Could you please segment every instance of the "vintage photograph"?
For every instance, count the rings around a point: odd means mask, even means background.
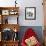
[[[34,7],[26,7],[25,10],[25,19],[28,20],[35,20],[36,18],[36,8]]]

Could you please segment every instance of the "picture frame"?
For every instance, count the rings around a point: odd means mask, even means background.
[[[11,15],[17,15],[18,12],[14,10],[10,10],[9,13]]]
[[[9,10],[2,10],[2,15],[9,15]]]
[[[25,20],[36,20],[36,7],[26,7],[25,10]]]

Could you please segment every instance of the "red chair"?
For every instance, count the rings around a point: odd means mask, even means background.
[[[33,30],[33,29],[30,28],[28,29],[27,30],[25,33],[24,37],[22,39],[21,46],[27,46],[27,43],[26,45],[25,40],[33,36],[37,39],[37,35],[36,34]],[[36,45],[34,46],[41,46],[40,42],[37,40],[38,41]]]

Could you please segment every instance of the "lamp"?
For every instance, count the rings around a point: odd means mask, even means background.
[[[18,0],[15,0],[15,8],[17,3],[16,1]]]

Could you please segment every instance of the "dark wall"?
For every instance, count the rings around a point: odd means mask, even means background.
[[[20,29],[19,33],[19,37],[20,41],[21,41],[25,32],[28,28],[32,28],[36,33],[40,42],[43,42],[43,33],[42,26],[21,26]]]

